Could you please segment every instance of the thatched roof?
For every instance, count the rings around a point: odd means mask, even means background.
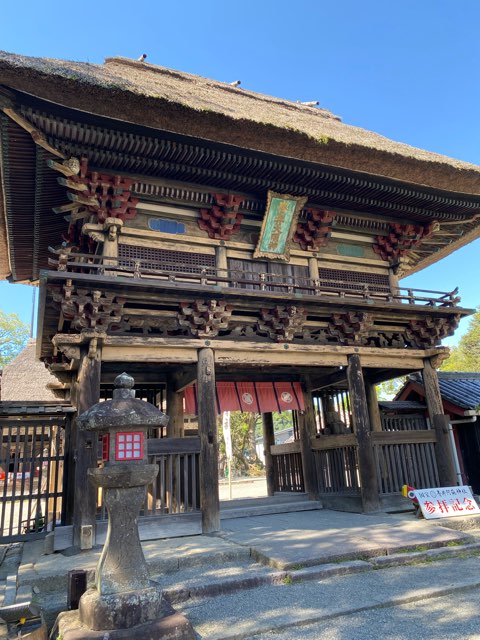
[[[0,398],[1,402],[10,401],[35,401],[39,402],[58,401],[64,397],[61,383],[47,370],[42,362],[36,359],[36,353],[35,340],[30,340],[25,348],[14,360],[4,367],[1,379],[1,393]]]
[[[224,83],[146,63],[123,58],[107,58],[104,65],[21,56],[0,51],[0,84],[67,106],[126,121],[284,156],[327,164],[454,192],[480,194],[480,167],[392,141],[378,134],[343,123],[329,111],[307,106],[234,87]]]

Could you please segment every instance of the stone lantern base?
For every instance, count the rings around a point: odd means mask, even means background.
[[[68,640],[195,640],[196,635],[192,626],[185,616],[176,612],[167,602],[163,600],[162,607],[164,617],[146,622],[129,628],[105,630],[93,630],[88,628],[81,623],[78,611],[70,611],[59,614],[56,624],[57,637]]]

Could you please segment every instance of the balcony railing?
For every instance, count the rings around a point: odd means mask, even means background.
[[[375,302],[396,303],[446,308],[459,306],[458,288],[448,292],[435,291],[398,287],[391,290],[383,286],[365,284],[344,280],[328,281],[308,278],[248,271],[244,270],[215,268],[210,266],[182,265],[166,262],[156,263],[149,260],[147,267],[143,261],[123,257],[118,258],[87,254],[56,252],[56,258],[49,258],[49,265],[61,272],[79,273],[103,276],[120,276],[137,280],[145,279],[211,287],[222,287],[236,290],[240,289],[254,291],[294,294],[327,298],[344,298]]]

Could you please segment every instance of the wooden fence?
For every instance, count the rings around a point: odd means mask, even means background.
[[[272,445],[271,452],[273,461],[274,475],[274,489],[276,492],[299,493],[305,492],[302,462],[299,442],[293,442],[280,445]]]
[[[0,540],[5,541],[41,536],[54,529],[58,525],[65,523],[65,483],[66,420],[64,416],[28,415],[0,416],[1,447],[0,452]]]
[[[372,433],[372,437],[379,489],[380,494],[391,494],[400,492],[404,483],[418,488],[434,487],[439,486],[439,480],[434,448],[436,440],[435,432],[431,430],[383,432]]]
[[[146,488],[145,501],[139,516],[166,516],[183,513],[199,512],[200,508],[199,485],[199,469],[200,439],[196,437],[187,437],[183,438],[148,439],[148,464],[156,464],[159,470],[155,481]],[[102,494],[98,494],[97,515],[100,520],[107,519],[107,512],[102,500]]]
[[[350,494],[359,494],[360,488],[357,452],[355,436],[351,434],[346,435],[326,436],[312,440],[312,442],[319,493]]]

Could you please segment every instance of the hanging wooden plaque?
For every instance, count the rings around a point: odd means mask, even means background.
[[[297,197],[268,191],[266,211],[264,217],[259,239],[253,255],[254,258],[266,258],[274,260],[288,261],[290,256],[290,248],[300,212],[307,201],[307,197]]]

